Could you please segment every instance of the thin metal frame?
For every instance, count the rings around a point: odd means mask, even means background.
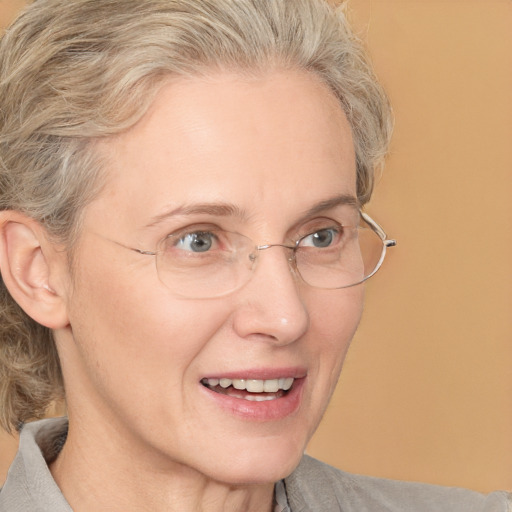
[[[394,239],[388,239],[386,233],[379,224],[375,221],[366,213],[360,210],[360,214],[362,218],[379,237],[383,244],[383,249],[381,255],[377,264],[374,270],[364,279],[356,284],[359,284],[367,280],[373,276],[380,269],[385,258],[388,247],[393,247],[397,245],[397,241]]]
[[[386,234],[382,227],[367,214],[361,210],[359,210],[360,216],[363,220],[377,235],[381,239],[383,246],[380,257],[374,269],[370,274],[360,281],[349,285],[332,289],[340,289],[352,287],[360,284],[371,278],[381,267],[389,247],[393,247],[397,245],[397,241],[394,239],[388,239]],[[158,251],[152,251],[144,250],[128,246],[114,240],[109,240],[120,246],[143,255],[157,256]],[[296,247],[283,244],[263,244],[265,245],[254,246],[258,251],[267,249],[275,246],[279,246],[293,250]],[[296,269],[299,275],[300,275],[300,271]],[[302,280],[307,283],[301,276]]]

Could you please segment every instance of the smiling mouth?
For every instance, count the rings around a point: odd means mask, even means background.
[[[286,396],[293,385],[295,378],[283,378],[267,380],[245,379],[231,379],[223,378],[219,379],[211,378],[205,378],[201,380],[201,384],[214,392],[236,398],[252,401],[265,401],[274,400]]]

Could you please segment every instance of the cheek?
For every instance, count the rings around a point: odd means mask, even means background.
[[[304,401],[304,414],[306,418],[305,423],[308,427],[308,439],[313,435],[328,405],[330,399],[335,389],[348,348],[359,323],[363,308],[364,288],[360,286],[354,288],[332,291],[321,291],[308,301],[309,306],[310,326],[308,334],[301,343],[309,364],[308,391]]]
[[[361,318],[363,308],[364,292],[364,286],[358,286],[353,288],[344,289],[326,293],[322,298],[316,300],[310,311],[310,331],[309,344],[310,358],[317,361],[317,369],[319,381],[323,384],[323,393],[331,394],[336,386],[344,359]]]
[[[225,321],[226,313],[222,308],[222,304],[177,299],[156,279],[148,279],[149,272],[145,273],[145,278],[137,280],[136,276],[142,272],[134,272],[129,276],[116,273],[117,266],[109,265],[108,269],[94,268],[87,272],[84,268],[77,280],[76,291],[71,302],[70,316],[74,339],[85,363],[96,375],[95,381],[99,380],[101,373],[109,382],[109,386],[116,386],[116,380],[121,387],[131,381],[137,383],[136,390],[152,393],[155,381],[160,380],[162,386],[171,385],[183,378],[183,373]]]
[[[363,310],[364,294],[364,286],[356,286],[356,287],[325,292],[323,296],[314,300],[310,308],[310,321],[311,329],[317,338],[318,346],[322,346],[322,351],[327,350],[331,350],[335,352],[342,352],[346,351],[359,324]]]

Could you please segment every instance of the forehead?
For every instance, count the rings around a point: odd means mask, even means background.
[[[174,80],[163,86],[148,112],[137,125],[124,133],[101,143],[100,151],[108,157],[107,186],[100,199],[106,207],[116,205],[134,222],[148,215],[157,215],[159,211],[195,203],[222,202],[233,203],[250,212],[272,202],[307,209],[307,202],[317,202],[338,194],[355,194],[355,155],[350,127],[337,100],[329,89],[312,74],[290,70],[249,78],[223,72],[209,77]]]

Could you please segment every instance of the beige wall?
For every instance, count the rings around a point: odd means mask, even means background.
[[[378,73],[390,94],[397,118],[396,132],[388,164],[369,210],[399,242],[380,274],[368,286],[365,316],[346,363],[341,382],[324,421],[309,448],[310,453],[347,470],[381,476],[465,486],[485,491],[495,488],[512,488],[512,238],[512,2],[508,0],[350,0],[352,18],[369,45]],[[0,26],[24,2],[0,0]],[[13,443],[0,444],[0,474],[12,456]]]
[[[28,2],[24,0],[0,0],[0,29],[3,29],[16,15],[23,6]]]

